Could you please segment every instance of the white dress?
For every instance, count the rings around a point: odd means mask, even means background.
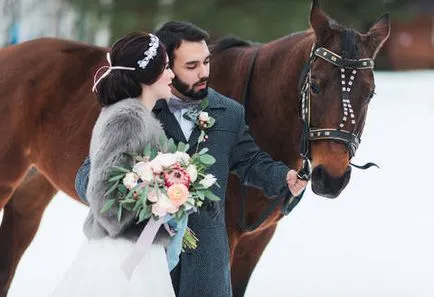
[[[129,279],[121,268],[122,264],[131,253],[135,244],[134,242],[119,238],[117,239],[106,237],[107,238],[87,240],[80,250],[71,267],[61,282],[55,290],[52,297],[163,297],[175,297],[172,285],[164,246],[159,244],[152,244],[149,249],[146,255],[142,258]]]

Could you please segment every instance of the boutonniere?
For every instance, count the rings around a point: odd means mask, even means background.
[[[211,128],[215,123],[215,119],[211,116],[210,116],[208,112],[204,111],[208,106],[209,104],[208,98],[204,98],[201,102],[201,104],[196,107],[191,108],[185,113],[184,113],[183,117],[195,123],[195,124],[201,132],[198,140],[198,144],[204,142],[208,140],[207,130]]]

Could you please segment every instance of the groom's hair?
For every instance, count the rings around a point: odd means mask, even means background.
[[[169,59],[170,66],[173,67],[174,55],[175,50],[180,47],[183,40],[193,42],[208,41],[209,35],[206,31],[188,22],[180,21],[168,21],[156,30],[154,34],[156,35],[165,46]]]

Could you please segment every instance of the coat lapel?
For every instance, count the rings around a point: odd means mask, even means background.
[[[180,142],[187,143],[184,135],[178,122],[174,116],[170,111],[165,100],[158,100],[153,110],[153,111],[157,119],[159,119],[162,124],[167,137],[169,138],[173,138],[176,142]]]
[[[188,142],[187,141],[178,122],[174,116],[170,111],[167,105],[166,100],[158,100],[153,110],[153,111],[158,120],[159,119],[163,126],[165,132],[168,138],[173,138],[177,142],[188,143],[190,148],[189,151],[190,154],[194,152],[196,148],[200,134],[200,130],[196,124],[195,124],[191,135]],[[209,103],[207,108],[204,111],[208,112],[210,116],[214,117],[218,122],[217,111],[227,109],[221,97],[214,90],[210,88],[209,90],[208,99]],[[210,130],[214,129],[212,127]]]

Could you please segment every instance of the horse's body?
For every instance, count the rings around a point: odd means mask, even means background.
[[[53,39],[41,39],[0,50],[0,106],[2,143],[0,147],[0,207],[5,211],[0,233],[0,296],[5,297],[18,262],[37,230],[43,211],[57,190],[61,190],[78,201],[74,186],[75,173],[88,153],[91,130],[99,112],[99,107],[91,92],[92,73],[104,63],[104,55],[107,49],[73,42]],[[299,141],[302,131],[298,85],[304,62],[308,59],[312,45],[315,41],[322,42],[320,26],[325,26],[323,12],[314,5],[311,15],[312,30],[293,35],[259,46],[234,46],[230,43],[216,48],[211,67],[211,85],[222,93],[241,101],[251,72],[248,91],[250,95],[246,115],[253,134],[261,148],[293,168],[300,168]],[[282,216],[280,205],[259,228],[251,232],[242,232],[238,226],[240,206],[241,188],[236,177],[230,176],[226,209],[227,225],[231,248],[232,283],[235,296],[243,296],[250,276],[263,251],[274,233],[278,221]],[[345,146],[338,142],[322,140],[311,146],[310,156],[313,170],[313,183],[318,194],[337,196],[348,181],[349,156]],[[248,189],[247,221],[253,221],[271,202],[255,189]],[[338,111],[332,109],[315,124],[333,126],[337,120],[328,119]],[[324,67],[325,76],[335,72],[332,65],[320,61],[311,67],[318,72],[320,67]],[[361,73],[362,87],[373,83],[371,71],[367,69],[365,74]],[[374,57],[386,35],[371,53],[366,45],[360,50],[361,54]],[[363,104],[356,104],[354,108],[358,108],[362,129],[366,111]],[[334,102],[314,103],[319,109],[334,105]],[[325,44],[339,53],[340,43]],[[325,98],[336,95],[334,91],[324,90]],[[330,190],[335,182],[339,185],[334,193],[321,192]],[[254,67],[249,71],[257,48],[259,48]],[[366,96],[367,90],[356,90],[356,95]],[[318,117],[318,111],[312,106],[312,118]]]

